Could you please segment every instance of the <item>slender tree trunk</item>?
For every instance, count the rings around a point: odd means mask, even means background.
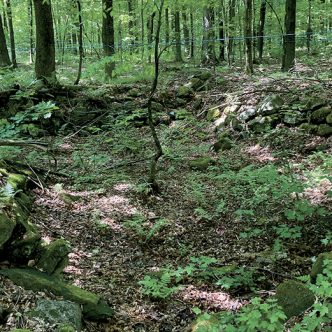
[[[150,166],[150,170],[148,182],[152,190],[152,193],[156,193],[160,192],[159,186],[156,180],[157,170],[157,165],[158,161],[163,154],[162,146],[158,137],[155,126],[153,121],[152,108],[152,101],[157,88],[159,75],[159,62],[160,58],[159,49],[160,37],[160,33],[162,22],[162,17],[164,2],[164,0],[161,0],[160,5],[158,9],[158,16],[157,27],[155,36],[154,59],[155,70],[154,79],[152,85],[151,90],[148,101],[148,120],[155,146],[155,154],[151,162]]]
[[[81,77],[82,72],[83,58],[84,54],[83,47],[83,28],[82,13],[82,9],[80,0],[78,0],[76,1],[77,5],[78,16],[79,28],[79,34],[78,38],[79,46],[79,64],[77,76],[76,80],[74,83],[74,85],[78,85]]]
[[[194,39],[195,35],[194,28],[194,16],[191,8],[190,13],[190,31],[191,35],[190,44],[190,58],[193,59],[195,55],[195,43]]]
[[[260,11],[260,15],[259,22],[257,30],[258,39],[257,41],[258,57],[260,63],[262,61],[264,45],[265,24],[266,18],[266,0],[261,0]]]
[[[153,40],[154,26],[154,20],[156,13],[157,12],[153,12],[148,18],[147,25],[147,30],[148,36],[147,34],[148,46],[148,61],[150,64],[152,60],[152,56],[151,53]]]
[[[187,15],[185,7],[183,7],[181,12],[182,16],[183,28],[183,33],[184,43],[185,53],[188,54],[189,54],[190,44],[190,39],[189,32]]]
[[[104,54],[106,56],[111,56],[115,53],[114,36],[114,21],[112,13],[113,7],[113,0],[104,0],[102,1],[103,9],[102,30],[102,39]]]
[[[219,12],[219,60],[220,62],[225,61],[225,32],[224,25],[225,27],[224,18],[224,1],[222,0]]]
[[[130,50],[133,50],[135,46],[135,44],[137,40],[135,36],[135,24],[136,20],[134,8],[133,0],[127,0],[128,8],[129,19],[128,26],[128,30],[130,41]]]
[[[205,7],[204,9],[203,24],[203,29],[202,52],[202,64],[207,65],[215,65],[217,61],[215,51],[215,37],[213,25],[214,19],[214,11],[212,7]]]
[[[307,52],[310,53],[311,47],[311,42],[313,33],[312,24],[312,12],[311,14],[312,8],[312,0],[308,0],[308,24],[306,32],[306,37],[307,37],[306,41],[307,47]]]
[[[252,22],[253,13],[252,0],[244,0],[245,8],[245,16],[244,27],[245,47],[245,69],[246,73],[250,75],[253,74],[253,54],[252,39],[253,35]]]
[[[0,13],[0,67],[6,67],[11,65],[11,63],[7,47],[7,45],[4,31],[2,18]]]
[[[144,44],[145,29],[144,18],[144,5],[143,0],[141,0],[141,58],[143,62],[145,49]]]
[[[282,67],[282,71],[288,71],[294,68],[295,64],[295,56],[296,38],[295,34],[296,28],[296,0],[286,0],[285,9],[285,34],[283,40],[283,48]]]
[[[36,31],[36,52],[35,73],[37,79],[46,79],[46,81],[56,81],[55,68],[55,53],[54,34],[52,14],[51,0],[46,2],[42,0],[33,0],[34,4],[35,11]]]
[[[33,19],[33,7],[32,0],[29,0],[28,3],[28,8],[29,26],[29,51],[30,63],[33,63],[34,59],[34,40],[33,35],[34,37]]]
[[[235,12],[236,0],[230,0],[229,6],[228,31],[228,36],[227,55],[228,65],[231,66],[233,61],[233,55],[234,35],[234,22]]]
[[[176,9],[174,13],[174,24],[175,42],[175,62],[183,62],[181,48],[181,37],[180,18],[180,13],[178,9]]]
[[[8,23],[10,40],[11,58],[13,68],[17,68],[16,50],[15,47],[15,38],[13,24],[13,20],[12,13],[11,4],[10,0],[6,0],[6,4]]]
[[[170,27],[169,12],[169,8],[166,8],[165,11],[165,41],[167,47],[170,43]]]

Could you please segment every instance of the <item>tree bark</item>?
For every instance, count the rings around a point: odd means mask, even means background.
[[[11,63],[7,47],[7,45],[4,31],[2,18],[0,13],[0,67],[6,67],[11,65]]]
[[[190,38],[189,34],[188,21],[187,16],[186,9],[184,6],[182,9],[181,15],[182,14],[183,29],[183,33],[185,52],[187,54],[189,54],[190,44]]]
[[[174,13],[174,24],[175,42],[175,62],[183,62],[181,48],[181,37],[180,18],[180,13],[178,9],[176,9]]]
[[[34,4],[35,11],[36,31],[36,54],[35,73],[37,79],[46,79],[46,81],[56,81],[55,68],[55,53],[54,32],[52,14],[51,0],[46,2],[42,0],[33,0]]]
[[[77,76],[76,80],[74,83],[74,85],[78,85],[79,82],[81,77],[82,72],[83,58],[84,54],[83,47],[83,28],[82,13],[82,9],[80,0],[78,0],[76,1],[77,5],[78,16],[79,28],[79,34],[78,38],[79,46],[79,64]]]
[[[114,19],[112,14],[113,6],[113,0],[104,0],[102,1],[103,9],[102,30],[102,39],[104,54],[106,56],[111,56],[115,53],[114,40]]]
[[[258,26],[257,31],[258,38],[257,42],[258,58],[260,62],[262,61],[264,45],[265,24],[266,18],[266,0],[261,0],[260,11],[260,17]]]
[[[228,29],[228,38],[227,51],[227,55],[228,65],[231,66],[233,61],[233,55],[234,35],[234,22],[235,12],[236,0],[230,0],[229,6]]]
[[[253,38],[252,19],[253,13],[252,0],[244,0],[245,8],[245,15],[244,26],[245,34],[244,32],[245,42],[245,70],[248,75],[254,74],[253,73],[253,49],[252,44]]]
[[[204,9],[203,24],[203,29],[202,52],[202,64],[207,65],[215,65],[217,61],[216,55],[215,52],[215,36],[213,27],[214,17],[214,11],[212,7],[205,7]]]
[[[12,13],[11,4],[10,0],[6,0],[6,5],[8,22],[10,41],[11,56],[11,60],[13,68],[17,68],[16,50],[15,47],[15,37],[14,33],[13,22]]]
[[[167,47],[170,43],[170,27],[169,14],[169,10],[167,7],[165,10],[165,42]]]
[[[33,7],[32,0],[29,0],[28,3],[28,8],[29,26],[29,51],[30,63],[33,63],[34,59],[34,40],[33,36],[34,32],[33,23]]]
[[[282,67],[282,71],[288,71],[293,69],[295,65],[295,56],[296,38],[295,34],[296,28],[296,0],[286,0],[285,9],[285,33],[283,39],[283,48]]]

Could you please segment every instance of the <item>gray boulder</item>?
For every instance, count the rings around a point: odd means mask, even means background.
[[[50,324],[60,326],[71,326],[74,331],[80,332],[82,327],[82,314],[80,306],[76,303],[68,301],[64,301],[44,300],[38,300],[36,308],[29,313],[33,317],[37,317]]]
[[[272,96],[267,96],[260,104],[257,111],[258,114],[261,115],[265,116],[274,114],[280,111],[280,110],[284,104],[284,101],[280,96],[276,95],[270,95]]]
[[[257,112],[258,111],[254,108],[249,108],[244,111],[240,113],[238,117],[240,121],[245,122],[246,122],[252,119],[256,116]]]

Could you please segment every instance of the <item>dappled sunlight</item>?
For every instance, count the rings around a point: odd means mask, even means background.
[[[211,309],[226,310],[236,310],[242,307],[243,303],[236,299],[233,299],[228,293],[222,292],[210,292],[203,290],[201,290],[194,286],[191,285],[182,290],[180,294],[183,300],[194,304],[205,310]]]
[[[244,151],[246,153],[253,159],[258,162],[263,163],[268,162],[272,162],[278,160],[272,154],[271,150],[267,147],[261,147],[258,143],[257,145],[251,146],[245,148]]]

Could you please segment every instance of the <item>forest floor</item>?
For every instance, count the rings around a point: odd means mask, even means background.
[[[158,125],[158,131],[165,153],[159,164],[158,179],[161,189],[160,194],[151,196],[146,193],[146,183],[153,146],[148,126],[136,127],[106,120],[107,130],[95,126],[82,130],[76,135],[57,136],[51,139],[57,148],[58,171],[67,174],[69,178],[53,177],[46,187],[35,189],[35,206],[31,218],[40,228],[44,239],[50,241],[60,237],[67,239],[73,245],[69,264],[64,273],[64,278],[81,287],[101,294],[116,311],[113,321],[101,324],[86,322],[85,331],[184,331],[196,317],[192,309],[197,307],[204,311],[237,310],[254,296],[269,297],[281,281],[309,274],[312,263],[312,258],[327,250],[324,240],[331,236],[331,200],[326,194],[331,188],[331,183],[325,177],[332,174],[332,140],[302,133],[298,129],[280,126],[265,134],[248,136],[245,140],[235,136],[232,149],[217,153],[211,149],[216,138],[212,124],[193,112],[180,120],[175,120],[169,125]],[[254,105],[265,95],[277,90],[281,92],[288,89],[290,83],[263,75],[254,82],[241,74],[224,74],[218,74],[228,85],[221,91],[218,85],[199,93],[204,102],[205,109],[222,103],[228,95],[236,96],[243,103]],[[46,296],[16,289],[18,312],[38,297]],[[209,156],[214,162],[204,171],[192,169],[189,162],[199,156]],[[301,184],[306,187],[301,194],[303,206],[294,207],[294,193]],[[300,79],[292,81],[293,90],[303,91],[309,83]],[[148,275],[155,280],[154,290],[139,283]],[[49,167],[45,156],[35,155],[36,161],[45,168]],[[180,72],[175,80],[185,81],[184,74]],[[168,273],[173,280],[160,279]],[[30,326],[22,317],[22,326]],[[229,266],[231,273],[226,274],[225,269]],[[180,277],[176,281],[174,270]]]

